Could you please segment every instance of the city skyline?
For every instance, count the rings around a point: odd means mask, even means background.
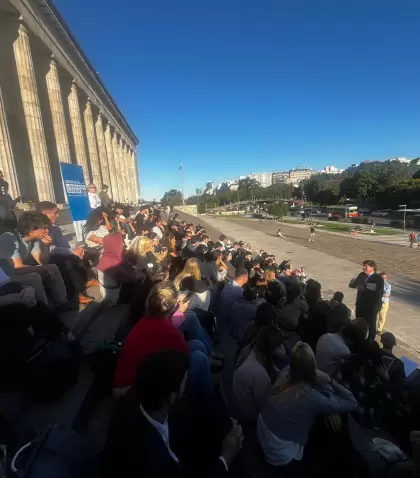
[[[338,168],[334,165],[327,165],[320,169],[315,169],[308,167],[303,167],[297,166],[288,170],[267,172],[256,172],[229,178],[218,181],[205,181],[204,187],[196,186],[194,192],[185,195],[185,198],[192,196],[193,197],[198,195],[197,190],[201,190],[200,194],[208,193],[213,194],[223,186],[228,186],[230,190],[237,190],[237,186],[239,181],[246,178],[252,178],[257,180],[263,188],[267,187],[273,184],[283,183],[297,186],[302,179],[309,179],[311,176],[319,174],[331,174],[333,175],[340,174],[350,167],[357,166],[362,163],[379,162],[397,161],[403,164],[410,164],[411,161],[420,157],[410,158],[399,156],[378,160],[366,160],[359,163],[351,163],[342,168]],[[271,175],[271,181],[266,185],[267,179],[260,180],[259,176],[265,175]],[[303,174],[292,174],[297,172],[303,172]],[[310,172],[310,174],[305,174],[305,172]],[[175,187],[173,189],[179,189]]]

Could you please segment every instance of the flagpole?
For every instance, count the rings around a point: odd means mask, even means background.
[[[181,163],[179,167],[179,168],[181,180],[181,184],[182,200],[183,205],[185,205],[184,190],[184,182],[183,171],[183,167]]]

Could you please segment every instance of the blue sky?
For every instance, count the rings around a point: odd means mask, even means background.
[[[187,195],[208,181],[218,181],[253,172],[286,170],[298,165],[319,168],[331,164],[341,167],[368,159],[385,159],[391,156],[420,157],[420,1],[411,0],[194,0],[55,0],[59,9],[139,138],[138,155],[142,196],[147,199],[160,198],[165,191],[180,187],[178,165],[183,162]]]

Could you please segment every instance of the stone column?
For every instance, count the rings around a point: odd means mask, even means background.
[[[127,166],[125,162],[124,150],[125,148],[124,143],[121,136],[118,142],[119,159],[120,165],[121,178],[122,188],[122,201],[125,202],[129,195],[128,182],[128,175]]]
[[[52,56],[50,64],[50,68],[46,76],[46,81],[52,120],[55,139],[59,162],[71,163],[71,154],[70,147],[66,125],[61,87],[59,79],[59,73],[55,59]]]
[[[76,161],[78,165],[82,166],[86,184],[90,183],[89,170],[88,170],[86,149],[83,132],[82,118],[81,117],[80,106],[77,88],[75,81],[73,80],[68,97],[68,101],[70,118],[73,135],[75,152],[76,156]]]
[[[111,127],[108,121],[105,132],[105,141],[109,168],[110,174],[110,179],[111,187],[113,195],[113,200],[118,202],[119,198],[119,194],[117,178],[116,168],[113,149],[111,135]]]
[[[137,193],[136,184],[137,180],[136,169],[134,164],[134,160],[133,151],[131,148],[129,151],[129,158],[131,170],[131,176],[132,192],[132,196],[134,201],[137,202]]]
[[[40,201],[46,200],[55,202],[53,185],[46,142],[37,87],[35,74],[27,28],[20,19],[20,23],[18,31],[18,36],[13,45],[19,84],[30,148],[38,197]]]
[[[3,171],[5,179],[9,184],[9,192],[13,199],[20,195],[19,187],[16,170],[15,171],[13,152],[11,144],[5,109],[3,101],[2,91],[0,87],[0,170]]]
[[[114,133],[112,137],[112,147],[114,156],[114,160],[116,171],[116,178],[118,193],[118,201],[122,202],[124,196],[123,187],[121,167],[120,160],[119,148],[118,147],[117,133],[114,129]]]
[[[92,109],[91,104],[89,98],[88,98],[84,114],[86,133],[92,176],[92,181],[97,187],[99,192],[101,187],[102,181],[101,171],[100,167],[98,149],[94,123],[93,120]]]
[[[132,163],[130,154],[130,150],[127,144],[124,149],[124,161],[126,165],[127,171],[127,179],[128,193],[128,197],[130,201],[133,201],[135,196],[133,186],[134,186],[133,175]]]
[[[132,151],[132,159],[134,170],[135,191],[136,197],[136,203],[137,203],[141,196],[140,195],[141,193],[139,183],[138,166],[137,159],[137,155],[136,151]]]
[[[113,197],[112,185],[111,184],[110,173],[107,153],[105,141],[105,137],[103,127],[103,120],[101,112],[99,111],[97,121],[95,125],[96,132],[96,136],[99,156],[100,168],[102,176],[102,184],[108,185],[109,189],[109,193],[110,197]],[[102,186],[98,185],[96,186],[99,188]]]

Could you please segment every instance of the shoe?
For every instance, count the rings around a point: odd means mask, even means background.
[[[81,304],[88,304],[94,301],[94,299],[90,297],[88,297],[84,295],[80,294],[78,300],[80,305]]]
[[[98,280],[94,279],[89,281],[86,284],[86,288],[94,287],[98,287],[100,286],[100,282],[99,284]]]

